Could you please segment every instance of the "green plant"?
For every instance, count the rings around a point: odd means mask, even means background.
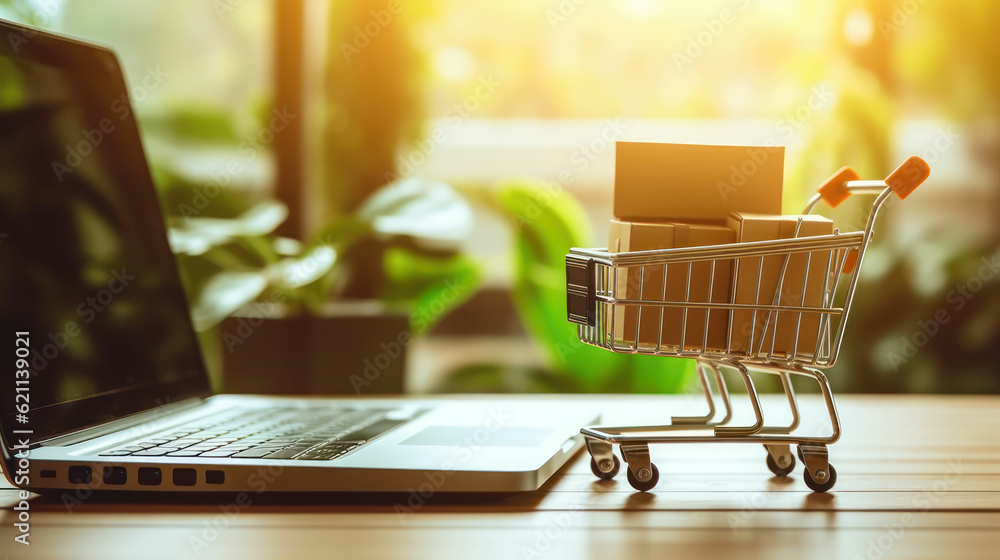
[[[377,249],[384,257],[387,276],[381,280],[377,295],[389,303],[413,305],[413,315],[425,318],[420,325],[426,328],[427,307],[449,279],[459,279],[468,288],[457,298],[449,298],[450,308],[464,300],[478,281],[478,267],[454,247],[471,225],[471,213],[465,201],[445,184],[408,180],[385,186],[366,201],[356,213],[334,221],[305,243],[273,234],[287,215],[287,208],[274,201],[261,202],[234,219],[170,216],[170,238],[192,301],[192,313],[197,329],[206,331],[243,306],[274,290],[280,292],[283,304],[292,312],[316,313],[322,304],[337,297],[358,264],[351,258],[360,254],[355,248]],[[444,313],[439,309],[433,315],[438,318]]]
[[[498,365],[480,365],[456,372],[441,389],[453,391],[527,390],[557,392],[676,393],[685,388],[694,370],[690,360],[645,356],[616,354],[580,343],[575,325],[567,321],[566,300],[565,256],[571,247],[589,246],[592,238],[583,208],[571,195],[560,188],[535,181],[511,181],[483,197],[487,204],[506,219],[512,227],[514,269],[511,294],[523,325],[546,360],[545,370],[514,370]]]
[[[170,107],[164,113],[142,117],[143,132],[150,149],[152,167],[168,223],[171,243],[191,302],[193,320],[198,331],[207,331],[248,303],[263,297],[273,301],[278,294],[287,313],[316,313],[330,300],[359,296],[380,299],[390,304],[410,308],[415,329],[422,331],[468,297],[479,284],[478,266],[458,249],[472,225],[472,213],[467,201],[448,185],[410,178],[386,184],[371,193],[352,211],[339,214],[304,242],[274,233],[289,213],[285,205],[272,199],[261,185],[271,160],[267,145],[246,143],[268,118],[270,105],[262,100],[238,119],[229,108],[188,104]],[[443,306],[435,297],[451,281],[464,287]],[[195,153],[204,166],[195,169],[189,164]]]

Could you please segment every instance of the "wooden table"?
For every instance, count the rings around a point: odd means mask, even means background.
[[[746,558],[1000,558],[1000,397],[888,396],[845,396],[838,400],[844,426],[844,438],[831,448],[831,461],[840,473],[836,488],[828,494],[811,494],[803,484],[801,464],[789,479],[773,478],[765,468],[763,448],[756,445],[679,445],[654,447],[651,453],[662,474],[658,487],[650,494],[635,493],[623,479],[597,483],[582,454],[537,492],[515,495],[434,496],[411,510],[401,508],[408,496],[390,495],[317,496],[298,504],[262,502],[227,515],[219,503],[85,503],[68,511],[62,504],[35,500],[32,504],[31,547],[14,544],[13,511],[0,511],[0,554],[12,558],[223,558],[240,559],[263,558],[572,558],[723,557]],[[609,422],[649,421],[665,414],[694,412],[695,397],[614,396],[603,399]],[[820,427],[811,414],[822,411],[817,400],[803,397],[804,429]],[[765,400],[767,410],[780,406],[780,398]],[[5,490],[0,497],[10,499],[13,491]]]

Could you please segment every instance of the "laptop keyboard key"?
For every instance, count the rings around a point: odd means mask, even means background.
[[[132,456],[145,456],[149,457],[156,456],[163,456],[173,450],[152,448],[150,449],[139,451],[132,453]]]
[[[334,450],[324,450],[320,449],[306,452],[296,457],[296,460],[330,460],[340,455],[341,453]]]
[[[180,450],[178,451],[174,451],[166,454],[166,456],[171,457],[191,457],[198,456],[203,452],[194,450]]]
[[[337,457],[356,447],[355,445],[339,444],[334,443],[318,447],[315,447],[295,458],[301,460],[329,460]]]
[[[298,455],[302,453],[307,449],[304,448],[288,448],[277,451],[265,456],[265,458],[270,459],[291,459]]]
[[[386,419],[384,414],[391,409],[371,409],[310,407],[306,408],[283,407],[266,409],[256,408],[226,414],[213,419],[200,420],[194,425],[172,430],[166,434],[157,434],[143,441],[109,450],[101,454],[109,457],[126,456],[154,457],[159,456],[249,459],[258,458],[309,460],[329,460],[340,456],[357,446],[406,422]]]
[[[251,449],[234,454],[231,458],[263,458],[268,455],[274,452],[274,449]]]
[[[214,450],[216,451],[209,451],[201,453],[198,457],[207,458],[228,458],[238,452],[234,450],[224,451]]]

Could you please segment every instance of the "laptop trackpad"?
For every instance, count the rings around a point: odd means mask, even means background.
[[[432,426],[424,429],[399,444],[404,445],[448,446],[461,445],[475,445],[487,447],[493,446],[500,447],[536,447],[552,432],[554,428],[542,427],[501,427],[491,430],[487,428],[474,426]]]

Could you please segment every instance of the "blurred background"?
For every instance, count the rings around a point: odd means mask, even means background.
[[[688,361],[613,354],[581,345],[565,315],[564,255],[571,246],[603,246],[611,213],[615,140],[786,145],[784,212],[797,214],[819,182],[845,164],[867,178],[882,178],[910,154],[930,162],[932,177],[904,204],[889,202],[864,267],[840,360],[829,375],[836,391],[1000,393],[1000,372],[990,358],[1000,343],[1000,135],[1000,4],[992,1],[846,0],[810,3],[792,0],[618,1],[354,0],[0,0],[1,17],[111,45],[122,59],[214,384],[229,391],[386,393],[399,392],[697,392]],[[831,215],[843,231],[862,228],[870,200],[853,200]]]

